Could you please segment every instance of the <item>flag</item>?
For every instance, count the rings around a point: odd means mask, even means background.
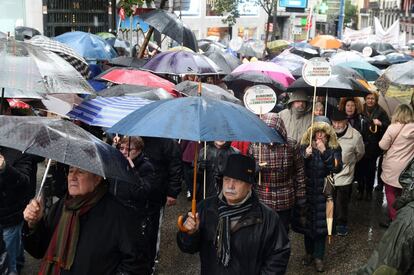
[[[305,29],[306,30],[310,30],[312,27],[312,19],[313,15],[312,13],[312,9],[310,9],[309,15],[308,15],[306,24]]]

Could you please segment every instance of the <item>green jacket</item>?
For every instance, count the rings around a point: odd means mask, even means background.
[[[358,275],[393,275],[414,274],[414,160],[412,160],[405,170],[401,173],[399,180],[403,188],[402,195],[397,201],[395,206],[398,210],[396,219],[391,224],[387,230],[365,266],[364,266],[355,273]]]

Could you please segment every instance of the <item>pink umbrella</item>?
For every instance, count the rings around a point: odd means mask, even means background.
[[[296,80],[294,78],[288,69],[280,66],[272,62],[256,61],[258,62],[252,62],[243,64],[237,67],[232,73],[249,72],[260,72],[270,77],[274,80],[280,83],[286,87]]]

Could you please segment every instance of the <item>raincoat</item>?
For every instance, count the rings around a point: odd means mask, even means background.
[[[396,202],[395,206],[398,210],[396,219],[392,222],[387,230],[365,266],[358,270],[355,274],[360,275],[397,275],[414,274],[414,159],[412,159],[408,166],[401,174],[399,178],[400,183],[403,187],[402,195]]]
[[[291,105],[289,105],[289,108],[284,110],[279,113],[280,116],[284,122],[287,132],[288,137],[300,142],[303,135],[311,124],[312,118],[311,110],[309,108],[302,113],[304,114],[296,114],[292,109]]]

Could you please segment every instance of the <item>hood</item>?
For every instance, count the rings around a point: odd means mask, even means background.
[[[336,134],[333,128],[328,124],[324,122],[316,122],[312,124],[314,125],[308,128],[308,129],[303,136],[301,141],[301,145],[309,145],[309,141],[311,132],[311,128],[313,128],[312,133],[313,136],[317,131],[322,131],[326,133],[329,138],[328,142],[328,146],[333,149],[335,149],[339,147],[339,143],[338,143]]]
[[[400,175],[399,180],[400,183],[402,187],[402,191],[401,195],[395,202],[393,206],[397,209],[397,210],[403,207],[407,204],[414,200],[414,159],[412,159],[408,165],[403,171]]]
[[[414,139],[414,123],[408,123],[410,124],[406,124],[406,125],[402,131],[401,130],[401,134],[404,138],[409,139]]]
[[[269,113],[262,115],[261,119],[271,128],[275,129],[284,139],[285,140],[287,140],[287,132],[283,121],[278,114],[274,113]]]

